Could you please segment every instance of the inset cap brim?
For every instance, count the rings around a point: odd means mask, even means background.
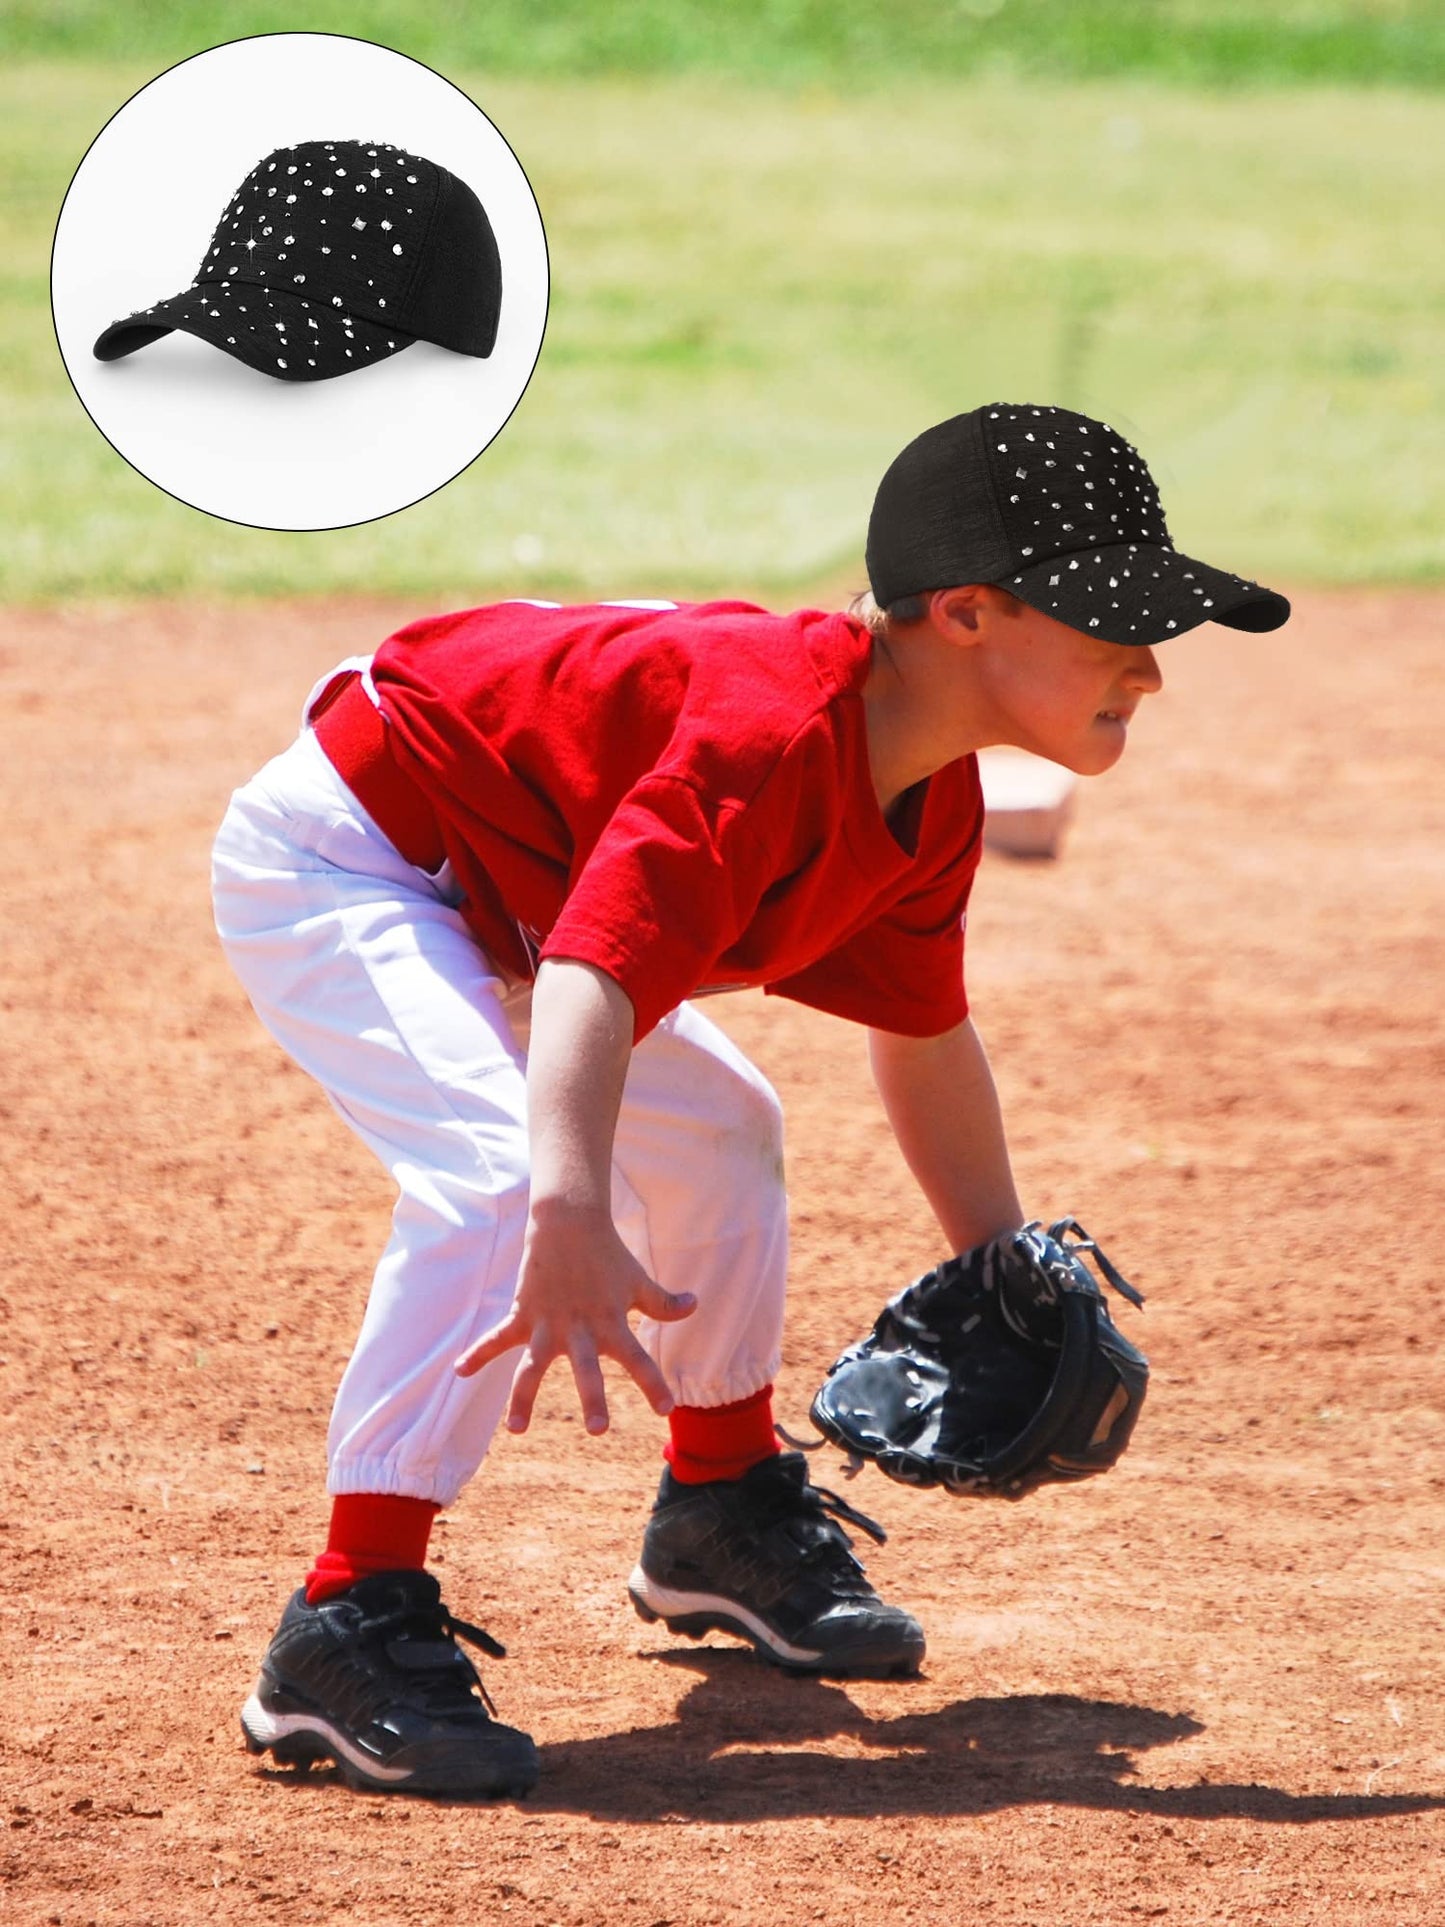
[[[1148,646],[1212,620],[1240,630],[1263,632],[1279,628],[1290,616],[1290,603],[1278,593],[1170,549],[1143,545],[1117,545],[1061,555],[998,579],[998,584],[1030,606],[1066,624],[1115,643]]]
[[[313,301],[287,291],[235,281],[202,284],[110,325],[97,339],[92,353],[101,361],[117,360],[178,329],[196,336],[260,372],[287,381],[323,381],[389,358],[412,344],[412,336],[347,313],[338,299]]]

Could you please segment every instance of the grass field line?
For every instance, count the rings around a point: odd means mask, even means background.
[[[485,9],[435,9],[414,0],[311,0],[304,28],[369,38],[435,65],[547,78],[697,74],[786,88],[827,81],[857,90],[900,78],[967,78],[985,74],[1078,79],[1138,75],[1181,87],[1390,83],[1421,87],[1445,84],[1445,19],[1432,0],[1067,0],[776,0],[606,0],[552,0],[542,9],[527,0],[491,0]],[[291,28],[291,11],[274,0],[173,0],[164,8],[118,8],[101,0],[11,0],[0,15],[0,51],[9,57],[148,58],[159,67],[226,39]]]

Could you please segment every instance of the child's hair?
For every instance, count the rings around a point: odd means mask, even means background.
[[[852,597],[847,606],[847,613],[862,624],[874,638],[886,638],[893,626],[919,621],[927,611],[928,599],[924,594],[910,595],[897,599],[885,608],[879,605],[870,590],[863,590]]]

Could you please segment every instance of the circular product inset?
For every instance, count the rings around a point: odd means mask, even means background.
[[[280,530],[331,529],[383,517],[428,495],[462,471],[501,432],[532,376],[545,330],[549,283],[545,231],[531,186],[504,136],[465,94],[425,66],[374,43],[329,34],[283,33],[230,42],[188,59],[143,87],[105,124],[79,166],[60,211],[52,255],[52,309],[59,348],[76,393],[100,431],[135,469],[179,500],[231,521]]]

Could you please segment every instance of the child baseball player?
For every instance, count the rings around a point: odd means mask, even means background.
[[[450,1613],[425,1565],[429,1528],[478,1469],[498,1421],[524,1432],[547,1370],[568,1366],[589,1433],[608,1428],[601,1359],[619,1363],[668,1426],[661,1485],[628,1590],[639,1613],[685,1634],[721,1628],[784,1668],[841,1675],[910,1673],[925,1652],[921,1627],[871,1589],[840,1521],[870,1524],[809,1480],[803,1455],[779,1450],[769,1399],[780,1356],[787,1232],[778,1098],[696,1001],[706,992],[751,984],[865,1026],[885,1114],[953,1253],[1023,1224],[992,1079],[964,994],[964,919],[984,815],[973,751],[1008,743],[1093,775],[1118,760],[1137,704],[1161,684],[1153,646],[1208,619],[1262,632],[1287,619],[1283,597],[1176,552],[1145,464],[1109,426],[1059,408],[993,403],[928,429],[887,470],[873,506],[866,551],[871,593],[854,612],[774,615],[742,602],[505,603],[417,621],[312,690],[299,739],[234,796],[215,845],[215,905],[222,944],[261,1018],[392,1174],[398,1198],[355,1350],[338,1389],[329,1435],[330,1537],[284,1612],[241,1720],[251,1750],[296,1763],[331,1757],[354,1786],[459,1795],[520,1793],[538,1773],[532,1740],[497,1720],[459,1639],[495,1654],[495,1641]]]

